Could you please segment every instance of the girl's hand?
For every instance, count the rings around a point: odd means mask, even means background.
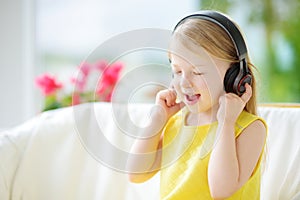
[[[247,102],[248,102],[252,95],[252,89],[251,87],[247,82],[245,86],[246,90],[244,94],[240,97],[237,95],[233,93],[227,93],[219,98],[219,107],[217,115],[217,119],[219,123],[224,122],[235,123],[238,117],[243,110]]]
[[[164,116],[167,118],[164,120],[168,121],[167,120],[181,109],[183,108],[185,104],[183,102],[177,103],[176,102],[177,95],[174,89],[166,89],[158,92],[156,96],[156,105],[158,105],[161,109],[158,110],[162,111],[163,108],[164,114]]]

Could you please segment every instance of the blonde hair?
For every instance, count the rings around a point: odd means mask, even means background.
[[[239,61],[237,54],[236,49],[231,39],[225,31],[218,25],[212,22],[206,20],[200,19],[188,19],[181,24],[181,25],[177,27],[174,34],[179,35],[178,39],[181,39],[182,44],[189,48],[191,48],[186,41],[187,36],[193,44],[199,45],[203,48],[211,55],[215,57],[231,63],[235,63]],[[252,75],[252,81],[251,85],[252,89],[252,95],[249,101],[246,103],[245,110],[250,113],[255,114],[257,113],[256,98],[256,82],[255,78],[253,74],[253,69],[255,69],[254,65],[250,62],[249,55],[246,59],[248,68]]]

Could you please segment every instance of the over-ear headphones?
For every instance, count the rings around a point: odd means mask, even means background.
[[[231,39],[235,47],[239,61],[231,64],[225,75],[224,80],[224,88],[227,93],[231,92],[236,94],[240,96],[245,92],[245,85],[247,82],[250,86],[252,81],[252,76],[247,64],[246,57],[247,59],[247,49],[246,44],[243,37],[241,33],[234,23],[227,17],[219,12],[215,11],[208,10],[204,10],[192,14],[185,17],[178,22],[173,31],[174,32],[177,28],[181,24],[188,19],[194,18],[206,20],[214,23],[221,27],[228,35]]]

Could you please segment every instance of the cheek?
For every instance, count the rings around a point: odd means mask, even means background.
[[[177,80],[175,81],[174,82],[174,88],[176,92],[178,98],[182,99],[183,96],[182,91],[182,87],[180,81],[181,80]]]
[[[174,76],[171,81],[171,85],[175,87],[177,84],[178,86],[179,81],[177,77],[175,76]]]
[[[180,80],[177,79],[179,78],[172,78],[171,82],[171,86],[173,90],[174,88],[177,94],[178,94],[178,92],[180,88]]]
[[[207,90],[208,88],[208,84],[206,78],[202,76],[198,76],[200,77],[195,78],[194,82],[193,80],[194,85],[198,87],[199,89],[203,90]]]
[[[212,99],[216,99],[217,98],[224,93],[223,80],[222,82],[221,78],[214,76],[206,76],[204,81],[202,82],[205,82],[205,85],[208,92]]]

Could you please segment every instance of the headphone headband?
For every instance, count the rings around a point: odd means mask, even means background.
[[[247,56],[247,49],[246,44],[243,37],[241,33],[234,23],[227,17],[219,12],[207,10],[203,10],[192,14],[185,17],[178,22],[173,31],[174,32],[177,28],[180,25],[187,19],[193,18],[204,19],[208,21],[210,21],[220,26],[228,35],[231,39],[235,47],[239,61],[240,61],[244,60]]]

